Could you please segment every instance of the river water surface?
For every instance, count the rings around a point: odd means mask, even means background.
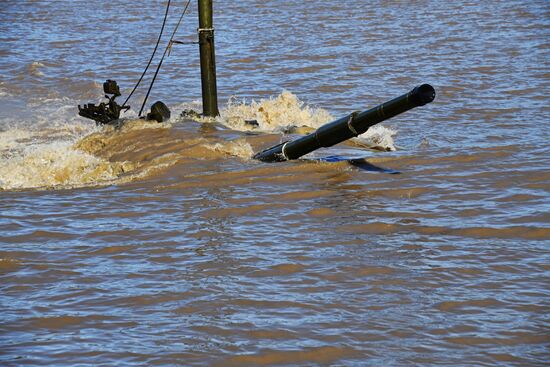
[[[0,9],[0,365],[5,366],[436,366],[545,366],[550,360],[550,161],[549,136],[550,106],[550,3],[546,1],[407,1],[251,0],[214,2],[220,117],[212,121],[179,118],[184,108],[200,109],[200,77],[197,45],[174,45],[163,66],[148,104],[161,99],[172,109],[172,118],[166,125],[135,120],[152,72],[132,100],[127,122],[117,131],[77,116],[76,105],[102,100],[102,81],[116,78],[125,98],[148,61],[160,29],[166,5],[165,1],[125,0],[103,1],[3,0]],[[292,162],[269,164],[251,160],[253,153],[310,129],[354,111],[367,109],[406,92],[425,82],[438,90],[435,102],[387,121],[357,139]],[[193,0],[175,39],[186,42],[196,41],[197,3]],[[170,33],[185,3],[173,0],[166,32]],[[244,123],[256,119],[258,128]]]

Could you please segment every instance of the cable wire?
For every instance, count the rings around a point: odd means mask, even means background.
[[[186,5],[173,31],[167,46],[164,51],[163,55],[158,65],[150,85],[142,105],[138,115],[140,118],[154,83],[161,67],[164,59],[168,51],[172,47],[173,39],[187,10],[191,1],[192,0],[188,0]]]
[[[169,11],[171,0],[168,0],[168,1],[165,14],[160,33],[153,52],[150,58],[146,67],[138,81],[131,92],[126,99],[122,105],[122,106],[126,106],[126,104],[132,96],[140,84],[152,62],[157,50],[162,37],[163,33],[166,23]]]

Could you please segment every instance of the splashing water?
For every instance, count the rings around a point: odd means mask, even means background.
[[[141,164],[125,160],[113,160],[108,156],[97,155],[98,150],[106,145],[109,138],[124,140],[124,134],[130,131],[161,128],[167,128],[172,125],[154,123],[143,121],[133,121],[123,126],[117,137],[112,126],[98,127],[91,124],[73,121],[69,123],[62,123],[58,120],[52,120],[48,126],[43,120],[35,126],[10,127],[5,125],[5,131],[0,131],[0,190],[64,188],[103,185],[126,181],[138,177],[142,177],[145,173],[137,174],[130,176]]]
[[[56,142],[52,143],[33,144],[26,146],[19,155],[0,160],[0,171],[3,175],[0,179],[0,189],[12,189],[50,187],[57,186],[66,187],[92,185],[100,182],[113,180],[126,170],[123,163],[113,163],[78,150],[73,149],[72,142]]]
[[[256,101],[239,100],[235,97],[230,98],[225,107],[221,109],[220,114],[216,119],[200,117],[191,117],[194,121],[205,123],[215,122],[237,131],[253,131],[267,133],[290,133],[307,134],[327,123],[336,120],[334,116],[322,108],[315,108],[308,106],[295,95],[287,90],[277,96]],[[353,145],[363,148],[385,151],[395,151],[396,147],[393,138],[398,132],[382,125],[377,125],[372,127],[366,132],[350,140]],[[178,106],[179,110],[189,109],[198,111],[202,108],[200,102],[195,101],[191,103],[185,103]]]
[[[251,145],[242,139],[238,139],[232,141],[220,143],[210,144],[206,144],[204,145],[207,149],[224,154],[225,155],[236,157],[247,160],[251,158],[255,153]]]
[[[298,127],[305,126],[315,128],[334,119],[327,111],[319,108],[312,108],[306,105],[295,95],[287,91],[283,91],[280,95],[274,98],[262,99],[258,102],[254,100],[249,104],[244,100],[240,102],[233,98],[228,101],[227,105],[220,113],[220,122],[229,127],[236,130],[251,130],[255,127],[244,122],[248,120],[255,120],[258,124],[259,129],[266,132],[282,132],[294,127]]]
[[[358,145],[366,148],[384,151],[395,151],[396,147],[394,143],[393,136],[397,134],[397,131],[382,125],[376,125],[371,127],[363,134],[356,138],[351,140]]]
[[[0,190],[22,189],[26,188],[77,187],[111,182],[131,167],[124,162],[110,162],[106,159],[94,155],[77,148],[74,143],[82,140],[98,131],[95,127],[65,125],[38,129],[23,129],[15,128],[0,132]]]
[[[177,121],[173,120],[163,124],[141,120],[128,120],[117,132],[112,126],[96,127],[92,124],[83,122],[75,118],[73,101],[65,99],[54,100],[48,99],[34,102],[33,109],[43,112],[31,120],[18,122],[2,121],[4,131],[0,131],[0,190],[79,187],[120,183],[142,178],[161,169],[175,164],[183,153],[175,148],[176,140],[166,143],[175,145],[167,151],[158,152],[155,139],[147,131],[172,128]],[[324,109],[309,107],[291,92],[284,91],[278,96],[248,103],[232,97],[215,120],[199,118],[202,123],[215,122],[236,131],[254,131],[266,133],[308,133],[335,118]],[[352,144],[361,148],[385,150],[395,150],[392,136],[396,132],[382,126],[375,126],[364,134],[352,140]],[[219,154],[249,160],[254,154],[254,150],[244,137],[230,141],[214,142],[203,142],[202,147],[213,154]],[[177,110],[190,104],[182,104],[172,109]],[[148,151],[146,155],[139,155],[139,151]],[[191,106],[196,108],[201,106],[195,102]]]
[[[28,66],[28,70],[29,74],[35,77],[40,77],[44,76],[44,74],[41,70],[40,72],[40,68],[43,68],[45,65],[43,63],[39,62],[33,62]]]
[[[258,130],[264,132],[284,133],[289,132],[295,132],[297,128],[306,127],[315,129],[335,119],[329,112],[321,108],[313,108],[308,106],[295,95],[288,91],[284,91],[275,98],[262,99],[258,102],[253,100],[249,103],[245,100],[239,102],[236,98],[231,98],[224,109],[220,112],[220,116],[216,121],[232,129],[242,131]],[[370,128],[367,132],[351,140],[358,145],[366,148],[387,151],[396,151],[393,137],[397,132],[381,125],[377,125]],[[257,125],[248,123],[246,121],[255,121]]]

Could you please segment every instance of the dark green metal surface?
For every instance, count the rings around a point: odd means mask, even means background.
[[[118,97],[122,95],[116,81],[112,80],[108,80],[103,83],[103,89],[108,102],[106,103],[102,102],[97,105],[89,103],[82,106],[78,105],[79,114],[80,116],[94,120],[98,124],[116,124],[120,116],[121,111],[126,111],[131,107],[127,105],[120,106],[115,100]]]
[[[374,108],[359,113],[357,112],[323,126],[314,132],[294,141],[282,143],[256,154],[253,158],[266,162],[277,162],[296,159],[304,155],[323,147],[329,147],[359,135],[367,131],[369,127],[416,107],[424,105],[433,101],[435,97],[435,90],[430,84],[424,84],[415,88],[410,92],[380,105]]]
[[[216,71],[215,63],[214,40],[213,17],[213,11],[212,0],[198,0],[199,26],[198,30],[200,54],[201,74],[203,109],[203,115],[213,117],[219,115],[217,96]]]
[[[148,113],[146,119],[149,120],[154,120],[158,122],[165,122],[169,120],[171,116],[171,112],[167,106],[162,102],[160,101],[156,101],[151,107],[151,112]]]

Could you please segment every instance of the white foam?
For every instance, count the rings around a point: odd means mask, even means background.
[[[225,107],[220,112],[220,116],[216,121],[235,130],[244,131],[255,130],[265,132],[285,132],[298,127],[307,127],[315,129],[335,119],[329,112],[323,109],[309,107],[295,95],[287,91],[283,91],[279,96],[258,101],[253,100],[249,103],[245,100],[239,101],[235,98],[230,99]],[[380,125],[372,126],[367,132],[352,140],[359,145],[367,148],[390,151],[396,150],[393,138],[397,131]],[[245,121],[253,120],[257,122],[258,127]]]
[[[0,97],[8,97],[12,95],[8,92],[8,91],[3,85],[3,83],[0,83]]]
[[[41,68],[46,66],[43,63],[34,61],[36,62],[32,62],[28,67],[28,70],[30,74],[36,77],[40,77],[44,76],[44,73],[39,70]]]
[[[35,144],[25,144],[23,148],[15,152],[11,156],[0,159],[0,188],[4,190],[28,188],[37,188],[59,186],[80,186],[114,179],[121,173],[121,169],[110,164],[106,161],[81,151],[73,149],[71,141],[57,141],[48,143],[42,142]]]
[[[273,132],[284,131],[292,127],[298,127],[305,126],[315,128],[334,119],[326,110],[319,108],[312,108],[306,105],[295,95],[288,91],[284,91],[276,97],[257,101],[253,100],[249,103],[245,100],[240,101],[235,98],[231,98],[225,107],[220,112],[219,122],[235,130],[261,130],[265,132]],[[255,120],[258,124],[258,128],[244,122],[248,120]]]
[[[5,190],[31,188],[59,187],[92,185],[97,183],[114,179],[124,170],[123,164],[111,164],[105,160],[75,149],[74,144],[83,137],[100,130],[95,124],[87,122],[77,116],[76,102],[67,98],[37,98],[27,106],[27,110],[22,111],[22,115],[30,111],[29,116],[23,120],[5,119],[1,120],[0,143],[0,189]],[[39,62],[35,67],[40,67]]]
[[[371,149],[375,149],[389,151],[395,151],[396,149],[393,138],[398,132],[382,125],[376,125],[371,127],[363,134],[353,139],[356,142],[360,145],[364,145]]]

